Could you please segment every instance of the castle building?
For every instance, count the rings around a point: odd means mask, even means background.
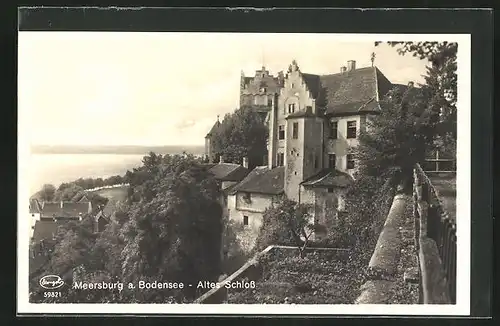
[[[254,77],[246,77],[242,71],[241,73],[240,84],[240,108],[250,108],[256,112],[258,112],[263,120],[267,123],[269,118],[269,113],[278,105],[278,96],[283,85],[284,77],[283,72],[279,72],[276,76],[272,75],[263,65],[260,70],[256,70]],[[213,134],[217,131],[221,124],[217,116],[217,120],[205,137],[205,157],[211,162],[216,159],[213,146],[212,139]]]
[[[251,106],[258,112],[265,114],[269,132],[267,165],[255,168],[238,184],[234,186],[229,194],[228,203],[229,218],[240,222],[249,229],[246,241],[252,244],[262,223],[262,213],[282,195],[297,202],[312,204],[314,223],[330,226],[335,224],[344,209],[344,192],[355,176],[357,168],[356,161],[349,150],[358,145],[359,130],[365,130],[368,118],[381,110],[380,104],[381,98],[394,86],[376,66],[357,68],[354,60],[347,61],[347,67],[341,67],[338,73],[322,75],[303,73],[295,60],[289,66],[286,76],[280,73],[276,79],[264,69],[257,71],[254,78],[241,77],[240,98],[240,106]]]

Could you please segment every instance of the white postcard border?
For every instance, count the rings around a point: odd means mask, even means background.
[[[29,216],[28,204],[29,192],[29,164],[30,160],[29,135],[30,130],[29,113],[18,109],[18,201],[17,272],[17,314],[32,314],[36,313],[53,314],[150,314],[214,314],[218,315],[231,314],[282,315],[381,315],[385,316],[398,315],[460,315],[465,316],[470,314],[470,227],[471,223],[470,208],[470,139],[471,135],[470,126],[471,100],[470,96],[471,76],[471,42],[469,34],[327,34],[337,41],[359,42],[364,41],[445,41],[458,42],[457,67],[458,80],[457,111],[458,136],[457,143],[457,285],[456,305],[323,305],[286,305],[244,304],[240,305],[230,304],[89,304],[39,304],[29,303],[29,242],[25,241],[30,230],[29,220],[23,217]]]

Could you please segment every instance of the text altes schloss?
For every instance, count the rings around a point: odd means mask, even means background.
[[[208,289],[219,288],[224,287],[228,289],[244,289],[255,288],[255,281],[233,281],[217,282],[203,281],[199,281],[197,287],[197,288]]]

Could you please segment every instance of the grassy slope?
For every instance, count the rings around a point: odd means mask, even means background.
[[[127,191],[128,187],[124,186],[125,187],[120,187],[107,189],[103,189],[95,191],[93,192],[103,197],[107,198],[111,200],[117,201],[117,200],[121,201],[125,200],[125,199],[127,195]]]

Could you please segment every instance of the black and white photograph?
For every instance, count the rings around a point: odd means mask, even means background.
[[[470,38],[466,35],[165,32],[125,32],[21,31],[18,35],[18,58],[19,174],[19,307],[28,312],[79,312],[162,313],[166,308],[181,313],[302,313],[355,314],[359,313],[408,314],[469,314],[470,219],[468,160],[458,160],[458,156],[469,154],[469,118]]]

